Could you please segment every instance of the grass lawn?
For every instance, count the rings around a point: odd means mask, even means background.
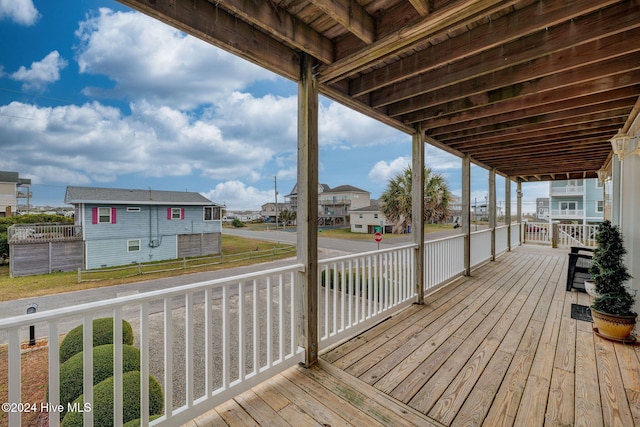
[[[123,278],[115,278],[77,283],[78,272],[60,272],[49,274],[12,278],[9,277],[9,266],[0,266],[0,301],[8,301],[23,298],[108,286],[174,276],[199,272],[226,269],[251,264],[257,262],[266,262],[291,257],[291,253],[265,256],[258,259],[247,259],[239,261],[232,261],[219,264],[192,268],[185,270],[167,271]],[[241,254],[253,251],[268,251],[279,245],[275,242],[271,242],[226,235],[222,235],[222,251],[225,257],[231,257],[235,254]]]

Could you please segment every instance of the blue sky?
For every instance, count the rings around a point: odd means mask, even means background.
[[[264,203],[274,200],[274,176],[278,181],[279,201],[294,187],[296,176],[296,84],[110,0],[0,0],[0,135],[0,170],[14,171],[32,180],[33,204],[62,206],[67,185],[196,191],[232,210],[246,209],[257,210]],[[319,124],[320,154],[320,181],[332,187],[349,184],[371,192],[371,198],[379,198],[388,181],[411,162],[411,137],[321,97]],[[461,194],[461,160],[427,144],[427,165],[447,178],[451,191]],[[472,198],[481,201],[487,194],[488,171],[472,167]],[[525,211],[533,211],[535,198],[547,196],[548,184],[524,184]],[[498,200],[504,200],[504,180],[498,179]]]

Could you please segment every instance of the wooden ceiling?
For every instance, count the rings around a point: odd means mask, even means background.
[[[301,54],[308,54],[313,60],[321,94],[410,134],[421,127],[430,143],[458,155],[470,154],[472,161],[523,181],[592,177],[607,162],[612,149],[608,140],[636,114],[640,90],[640,0],[623,1],[601,0],[299,0],[117,0],[123,3],[296,82],[299,78]]]

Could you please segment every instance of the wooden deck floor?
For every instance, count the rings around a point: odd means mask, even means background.
[[[196,425],[303,425],[346,426],[350,425],[485,426],[640,426],[640,348],[611,342],[593,335],[591,322],[571,319],[571,304],[589,305],[587,294],[565,291],[567,251],[525,245],[474,272],[473,277],[467,277],[427,297],[424,306],[413,306],[363,334],[322,355],[320,364],[312,369],[294,368],[227,402],[192,423]]]

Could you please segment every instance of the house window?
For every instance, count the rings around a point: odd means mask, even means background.
[[[219,220],[220,218],[220,212],[221,212],[220,208],[212,206],[205,206],[203,209],[203,217],[204,221],[208,221]]]
[[[361,229],[363,228],[362,224],[356,224],[355,227],[355,229]]]
[[[600,201],[596,201],[596,212],[599,213],[603,213],[604,211],[604,201],[598,200]]]
[[[573,201],[569,201],[571,202],[560,202],[560,210],[576,210],[577,208],[577,202]]]
[[[359,214],[359,217],[360,219],[363,218],[363,214]]]
[[[116,222],[116,208],[106,207],[92,207],[92,224],[110,224],[108,223],[115,224]]]
[[[141,208],[139,207],[127,207],[127,212],[141,212]]]
[[[183,220],[184,218],[184,208],[168,208],[167,211],[167,219],[170,220]]]
[[[127,240],[127,251],[130,252],[139,252],[141,248],[141,240],[139,239],[134,239],[130,240]]]
[[[378,215],[376,212],[374,215],[374,219],[378,219]]]

